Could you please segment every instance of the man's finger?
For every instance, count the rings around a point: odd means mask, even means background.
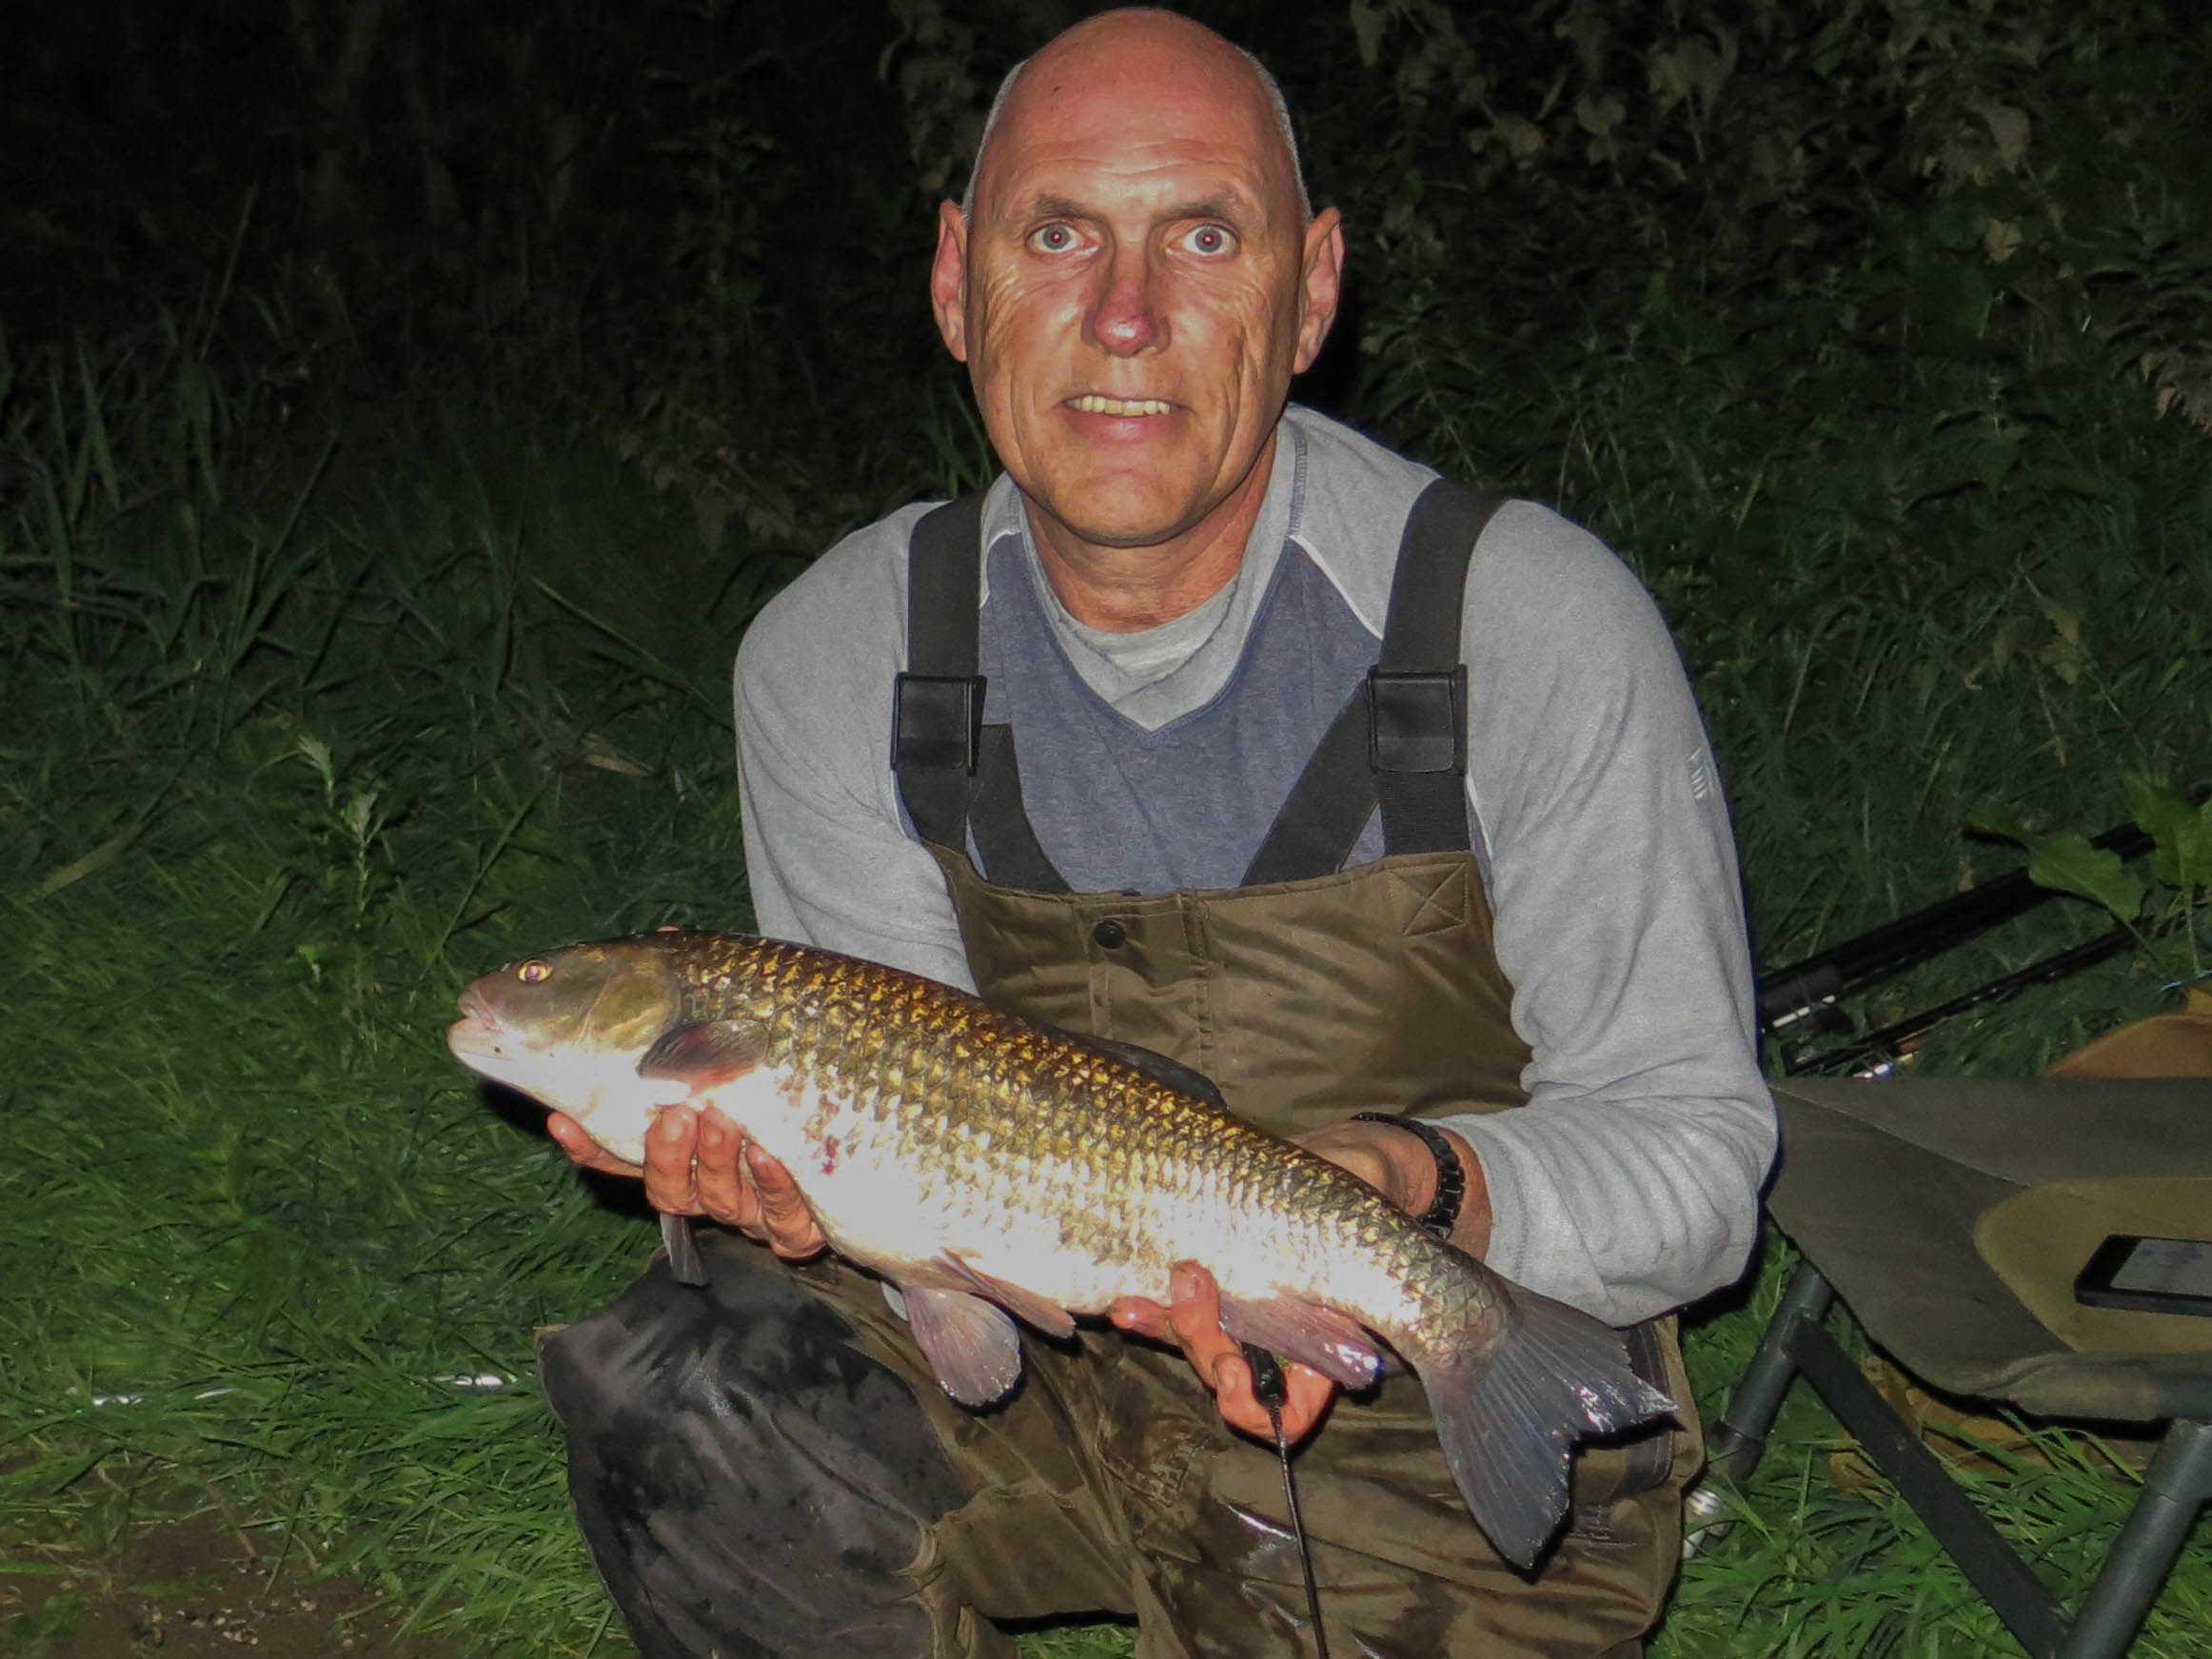
[[[1213,1389],[1222,1418],[1235,1429],[1266,1441],[1274,1438],[1274,1423],[1256,1396],[1251,1366],[1239,1343],[1221,1328],[1218,1286],[1209,1272],[1197,1263],[1178,1263],[1172,1274],[1170,1317],[1174,1334],[1201,1378]],[[1323,1415],[1336,1389],[1328,1377],[1297,1362],[1285,1362],[1286,1399],[1281,1409],[1282,1432],[1288,1440],[1301,1439]]]
[[[571,1161],[580,1167],[613,1175],[638,1178],[644,1173],[642,1166],[621,1159],[599,1145],[578,1120],[563,1113],[553,1112],[547,1117],[547,1132]]]
[[[1309,1433],[1326,1413],[1336,1392],[1337,1385],[1324,1374],[1297,1362],[1288,1362],[1283,1366],[1286,1381],[1287,1399],[1281,1410],[1282,1430],[1286,1438],[1294,1443]]]
[[[1109,1312],[1111,1322],[1122,1330],[1166,1343],[1176,1344],[1178,1340],[1167,1307],[1149,1298],[1125,1295],[1115,1302]]]
[[[1239,1346],[1222,1328],[1217,1286],[1209,1271],[1195,1263],[1182,1262],[1171,1270],[1170,1314],[1174,1335],[1195,1370],[1215,1392],[1227,1421],[1251,1432],[1255,1420],[1264,1432],[1268,1422],[1253,1394],[1250,1372]]]
[[[700,1116],[695,1109],[674,1104],[658,1112],[644,1137],[646,1196],[656,1209],[678,1215],[697,1214],[699,1207],[693,1167],[697,1147]]]
[[[1202,1375],[1210,1375],[1212,1364],[1223,1354],[1235,1352],[1235,1345],[1222,1329],[1218,1286],[1209,1271],[1195,1262],[1176,1263],[1170,1274],[1170,1314],[1175,1334]]]
[[[753,1203],[741,1177],[740,1166],[747,1136],[718,1109],[708,1108],[700,1113],[693,1178],[699,1207],[719,1221],[741,1226],[752,1219]]]
[[[744,1155],[745,1173],[760,1206],[760,1219],[772,1249],[784,1255],[812,1254],[827,1243],[799,1186],[784,1166],[755,1143],[748,1146]]]

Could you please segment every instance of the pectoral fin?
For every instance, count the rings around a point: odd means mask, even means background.
[[[968,1293],[915,1286],[902,1287],[908,1324],[946,1392],[962,1406],[984,1407],[1004,1395],[1020,1376],[1021,1357],[1018,1332],[1011,1317],[995,1304]]]
[[[708,1282],[689,1217],[662,1212],[660,1217],[662,1235],[669,1255],[671,1274],[679,1284],[695,1287],[705,1286]]]
[[[671,1079],[682,1082],[694,1095],[735,1080],[759,1066],[766,1048],[766,1035],[758,1025],[738,1021],[703,1021],[678,1025],[668,1030],[645,1051],[637,1065],[638,1076],[649,1079]]]

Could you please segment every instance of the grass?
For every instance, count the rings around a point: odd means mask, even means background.
[[[531,1126],[490,1111],[438,1042],[456,987],[484,967],[545,941],[676,921],[733,926],[747,918],[722,689],[729,653],[750,612],[837,524],[770,532],[649,487],[589,436],[482,390],[461,419],[415,406],[321,426],[229,392],[189,329],[174,328],[0,369],[0,642],[10,719],[0,740],[0,1528],[110,1539],[180,1481],[289,1556],[357,1576],[429,1625],[516,1655],[622,1652],[567,1518],[559,1445],[531,1376],[531,1330],[596,1308],[642,1263],[653,1235],[625,1195],[581,1183]],[[2153,419],[2137,388],[2084,370],[2030,406],[1969,365],[1935,364],[1861,420],[1778,419],[1777,408],[1854,396],[1851,362],[1815,371],[1787,338],[1703,346],[1693,319],[1657,317],[1632,337],[1581,342],[1534,379],[1479,378],[1480,349],[1439,324],[1432,357],[1392,365],[1362,394],[1371,423],[1488,481],[1562,502],[1629,548],[1678,627],[1732,788],[1760,942],[1772,962],[1815,949],[2018,859],[1956,834],[1984,804],[2094,830],[2123,816],[2126,769],[2197,777],[2212,701],[2212,496],[2201,438]],[[1829,1480],[1834,1424],[1800,1392],[1728,1538],[1689,1565],[1656,1651],[1669,1656],[2003,1652],[1994,1625],[1895,1501]],[[2162,1005],[2164,965],[2128,960],[1946,1034],[1928,1065],[2026,1071],[2091,1031]],[[2053,1435],[2051,1464],[1979,1480],[1996,1513],[2071,1593],[2130,1493],[2081,1440]],[[1716,1411],[1780,1283],[1771,1258],[1741,1303],[1707,1314],[1689,1338],[1702,1406]],[[2035,954],[2084,919],[2054,910],[1874,1000],[1879,1018]],[[2212,1631],[2212,1568],[2187,1558],[2138,1651],[2193,1654]],[[1077,1626],[1024,1637],[1024,1651],[1084,1659],[1131,1650],[1125,1629]],[[967,466],[974,436],[948,416],[908,449]]]
[[[221,1487],[245,1528],[275,1525],[291,1548],[427,1609],[464,1601],[473,1631],[543,1652],[587,1651],[602,1615],[576,1543],[544,1522],[564,1511],[560,1451],[531,1381],[530,1333],[600,1301],[643,1260],[648,1232],[576,1180],[543,1138],[489,1112],[437,1040],[460,982],[544,938],[744,914],[730,764],[712,683],[748,597],[702,610],[697,534],[613,465],[532,452],[504,458],[504,477],[535,481],[529,495],[502,497],[494,469],[457,448],[387,470],[344,464],[316,440],[268,465],[188,474],[131,498],[102,482],[117,405],[141,406],[147,391],[96,392],[16,450],[44,518],[17,518],[7,571],[48,601],[10,606],[10,751],[0,808],[10,881],[0,1208],[16,1269],[0,1294],[10,1360],[0,1379],[5,1505],[18,1522],[181,1472]],[[629,567],[588,587],[566,578],[620,542]],[[512,1376],[496,1392],[440,1379]]]

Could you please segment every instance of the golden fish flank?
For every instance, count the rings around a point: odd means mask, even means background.
[[[790,1169],[836,1250],[900,1287],[916,1338],[955,1399],[987,1405],[1018,1379],[1021,1350],[1013,1315],[1052,1335],[1130,1294],[1163,1299],[1175,1262],[1200,1261],[1218,1280],[1230,1333],[1309,1364],[1354,1390],[1374,1380],[1384,1339],[1422,1377],[1450,1465],[1473,1515],[1504,1555],[1528,1565],[1564,1515],[1571,1445],[1672,1410],[1630,1372],[1619,1335],[1587,1315],[1516,1287],[1429,1233],[1353,1175],[1229,1115],[1205,1080],[1153,1055],[1037,1025],[938,983],[846,957],[743,936],[669,932],[563,947],[484,977],[465,990],[448,1045],[465,1064],[577,1117],[603,1146],[634,1162],[653,1113],[679,1101],[715,1105]]]

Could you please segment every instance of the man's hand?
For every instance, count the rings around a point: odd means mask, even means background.
[[[559,1112],[549,1115],[548,1132],[575,1164],[605,1174],[643,1179],[646,1198],[656,1209],[675,1215],[709,1216],[766,1244],[780,1256],[800,1260],[819,1253],[828,1244],[791,1175],[718,1110],[674,1106],[659,1111],[644,1138],[645,1163],[642,1166],[620,1159],[597,1145],[576,1120]]]
[[[1254,1394],[1251,1366],[1237,1342],[1222,1331],[1218,1289],[1210,1272],[1196,1263],[1183,1262],[1173,1268],[1168,1307],[1143,1297],[1120,1297],[1110,1312],[1113,1322],[1119,1328],[1179,1347],[1198,1375],[1215,1393],[1221,1416],[1234,1428],[1272,1444],[1274,1431],[1268,1413]],[[1304,1365],[1287,1360],[1282,1364],[1288,1397],[1281,1411],[1282,1430],[1287,1441],[1300,1440],[1322,1417],[1336,1389],[1329,1378]]]
[[[1272,1441],[1273,1426],[1254,1392],[1250,1364],[1220,1324],[1218,1289],[1211,1274],[1199,1264],[1185,1262],[1173,1271],[1168,1307],[1144,1297],[1121,1297],[1110,1312],[1116,1327],[1177,1346],[1215,1395],[1224,1420],[1242,1432]],[[1420,1137],[1391,1124],[1350,1120],[1293,1138],[1368,1182],[1399,1207],[1418,1215],[1434,1200],[1436,1175],[1434,1156]],[[1325,1375],[1288,1359],[1283,1364],[1289,1397],[1281,1412],[1284,1435],[1294,1441],[1307,1433],[1324,1413],[1336,1387]],[[1488,1246],[1491,1224],[1488,1192],[1478,1158],[1459,1136],[1444,1131],[1462,1163],[1468,1189],[1452,1242],[1479,1255]]]
[[[1398,1125],[1349,1119],[1293,1138],[1298,1144],[1342,1167],[1376,1188],[1396,1206],[1417,1216],[1435,1201],[1437,1175],[1435,1155],[1419,1136]],[[1439,1130],[1457,1156],[1466,1186],[1451,1242],[1478,1258],[1487,1254],[1492,1222],[1487,1182],[1478,1157],[1464,1138],[1449,1129]]]

